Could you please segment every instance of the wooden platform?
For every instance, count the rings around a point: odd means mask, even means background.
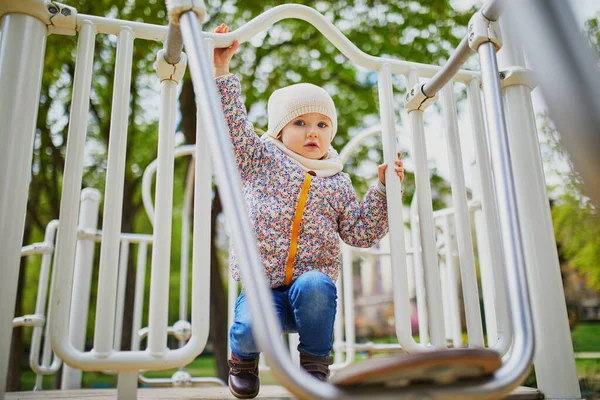
[[[204,400],[227,399],[236,399],[229,392],[227,387],[209,387],[183,388],[165,388],[143,389],[138,389],[138,399],[167,400]],[[116,389],[93,389],[91,390],[41,391],[33,392],[16,392],[6,393],[5,400],[54,399],[73,399],[114,400],[117,398]],[[280,386],[263,386],[257,399],[285,400],[294,399],[289,392],[284,388]],[[507,399],[529,400],[538,399],[544,398],[537,389],[522,387],[518,387]]]

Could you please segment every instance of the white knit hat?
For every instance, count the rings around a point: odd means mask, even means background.
[[[312,84],[306,83],[299,83],[275,90],[271,95],[268,101],[268,129],[267,134],[272,137],[276,138],[285,125],[294,119],[304,114],[313,113],[319,113],[329,117],[332,123],[332,130],[331,141],[337,132],[337,115],[334,102],[330,95],[322,88]]]

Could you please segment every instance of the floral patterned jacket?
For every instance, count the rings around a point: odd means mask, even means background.
[[[330,177],[314,177],[310,184],[296,240],[297,251],[294,258],[287,262],[293,240],[292,229],[300,194],[306,173],[286,155],[271,143],[260,139],[248,118],[242,97],[240,81],[236,75],[226,75],[215,79],[220,96],[224,114],[230,133],[243,185],[244,194],[256,235],[266,277],[270,286],[276,288],[294,280],[306,271],[317,270],[327,275],[333,282],[337,280],[341,266],[339,238],[350,245],[357,247],[371,247],[384,237],[388,230],[386,200],[372,187],[368,190],[362,203],[358,202],[349,175],[341,172]],[[235,280],[240,280],[237,258],[232,251],[230,261],[231,272]],[[290,265],[286,278],[286,262]]]

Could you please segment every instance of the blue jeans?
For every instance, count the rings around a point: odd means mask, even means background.
[[[332,348],[333,325],[335,320],[337,293],[336,286],[328,276],[318,271],[310,271],[303,274],[289,286],[272,289],[275,310],[279,320],[281,329],[285,333],[299,333],[299,340],[298,351],[320,357],[328,357]],[[242,291],[235,304],[234,322],[230,330],[230,341],[233,354],[243,360],[256,359],[259,355],[259,350],[254,340],[251,328],[250,308],[244,291]]]

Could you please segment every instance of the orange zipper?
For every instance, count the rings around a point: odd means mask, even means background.
[[[298,198],[298,202],[292,227],[291,240],[289,254],[286,263],[286,270],[285,285],[291,285],[293,274],[293,264],[297,251],[299,229],[302,221],[303,213],[308,195],[308,193],[313,176],[307,172],[304,179],[303,185]]]

